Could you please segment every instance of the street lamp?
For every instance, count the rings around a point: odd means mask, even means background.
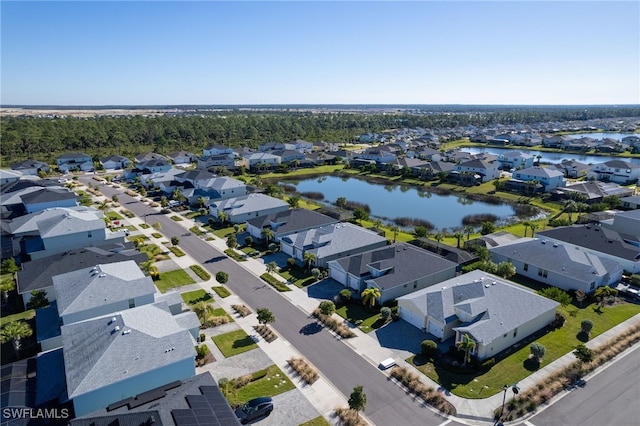
[[[510,386],[506,384],[503,387],[503,401],[501,410],[500,415],[496,421],[496,422],[495,426],[503,426],[503,424],[501,420],[503,418],[506,399],[507,390],[511,387],[513,393],[517,395],[518,394],[520,389],[517,385],[518,384],[513,384]]]

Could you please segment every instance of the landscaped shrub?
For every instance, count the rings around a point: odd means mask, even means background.
[[[341,424],[347,426],[367,426],[368,424],[360,415],[358,412],[347,407],[339,407],[334,410],[335,413],[340,419]]]
[[[205,281],[208,281],[211,277],[211,275],[199,265],[191,265],[190,268],[198,277]]]
[[[281,292],[291,291],[291,289],[284,283],[280,281],[268,273],[264,273],[259,277],[261,278],[276,289],[277,290]]]
[[[228,273],[227,273],[223,271],[220,271],[216,273],[215,278],[216,276],[216,281],[220,283],[220,284],[224,284],[228,282],[229,277]]]
[[[251,311],[244,305],[239,305],[235,304],[231,306],[241,317],[245,317],[251,314]]]
[[[168,247],[168,248],[172,253],[178,257],[181,257],[186,255],[179,247],[175,246],[170,246],[172,247]]]
[[[241,262],[247,261],[247,259],[242,255],[231,249],[226,249],[224,252],[225,254],[231,258],[236,261]]]
[[[213,286],[212,289],[219,297],[224,298],[225,298],[231,295],[230,291],[223,286]]]
[[[277,339],[277,335],[266,325],[262,324],[252,327],[269,343],[270,343],[276,339]]]
[[[560,328],[564,325],[566,321],[566,317],[562,314],[557,312],[556,311],[555,318],[550,324],[549,327],[553,330]]]
[[[341,302],[345,304],[350,303],[352,297],[352,293],[351,290],[347,289],[344,289],[339,292],[339,295]]]
[[[437,344],[435,341],[431,340],[424,340],[421,344],[421,354],[427,357],[431,358],[437,355],[438,353],[438,349]]]
[[[464,216],[462,220],[462,224],[466,226],[478,226],[485,222],[495,223],[499,219],[497,215],[487,213],[485,214],[472,214]]]
[[[313,316],[322,322],[326,326],[337,333],[341,338],[349,338],[357,336],[346,325],[335,319],[322,313],[318,307],[313,312]]]
[[[408,389],[413,394],[423,399],[428,404],[446,414],[455,415],[456,411],[455,407],[449,402],[439,393],[434,388],[427,385],[422,382],[419,375],[409,371],[404,367],[395,366],[391,371],[390,375]]]

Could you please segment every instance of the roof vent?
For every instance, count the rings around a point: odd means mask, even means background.
[[[120,330],[120,327],[116,325],[114,329],[116,332]]]
[[[110,324],[114,323],[116,321],[116,317],[112,317],[109,323]]]
[[[559,246],[556,242],[555,244],[554,242],[553,247],[557,247],[556,248]]]
[[[129,329],[125,330],[123,330],[122,335],[127,335],[131,333],[131,330]]]
[[[498,283],[496,281],[492,281],[492,285],[496,285]]]
[[[542,240],[541,242],[542,244],[546,244],[547,242],[547,240]]]
[[[488,288],[491,286],[489,284],[484,284],[486,285],[483,287]]]
[[[98,278],[102,278],[106,277],[106,274],[102,273],[98,275]]]

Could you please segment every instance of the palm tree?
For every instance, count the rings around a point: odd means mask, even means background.
[[[193,305],[192,310],[197,316],[203,326],[205,326],[208,318],[213,312],[213,308],[211,304],[205,301],[200,301]]]
[[[219,211],[218,214],[218,219],[221,221],[222,225],[223,227],[228,217],[227,213],[223,211]]]
[[[379,289],[375,287],[371,287],[373,288],[368,288],[364,290],[361,294],[363,305],[368,305],[372,309],[375,305],[377,299],[381,297],[381,293]]]
[[[274,232],[269,228],[265,228],[261,230],[261,236],[265,239],[265,243],[267,246],[269,242],[274,236]]]
[[[292,195],[294,196],[290,196],[287,201],[291,208],[294,209],[298,207],[301,199],[300,196],[296,195]]]
[[[463,366],[466,366],[467,362],[471,362],[471,354],[473,350],[474,350],[476,346],[476,342],[470,338],[468,334],[463,334],[463,339],[455,344],[459,350],[463,350],[465,353],[464,362]]]
[[[267,273],[271,275],[271,274],[277,270],[277,263],[274,261],[273,261],[266,264],[266,269]]]
[[[526,239],[527,235],[527,231],[530,226],[531,226],[531,222],[529,221],[523,221],[522,224],[523,225],[525,230],[524,232],[524,236]]]
[[[10,292],[15,289],[15,281],[12,273],[11,275],[7,275],[2,277],[2,281],[0,283],[0,290],[2,293],[2,297],[5,304],[8,302],[9,295],[9,291]]]
[[[453,234],[453,238],[454,236],[457,240],[457,248],[460,248],[460,243],[464,235],[462,232],[458,231]]]
[[[376,230],[379,230],[382,223],[383,222],[379,219],[374,219],[373,222],[373,224]]]
[[[540,226],[537,224],[532,222],[530,225],[531,231],[532,232],[531,237],[533,238],[535,234],[535,230]]]
[[[199,208],[205,208],[207,200],[206,199],[204,196],[202,196],[197,198],[195,205]]]
[[[315,262],[317,258],[315,254],[308,251],[304,253],[303,258],[304,263],[306,264],[308,268],[308,272],[310,271],[311,267]]]
[[[572,213],[577,211],[578,207],[576,202],[572,200],[570,200],[566,202],[564,207],[564,211],[568,213],[569,217],[569,221],[571,224],[572,220]]]
[[[470,235],[475,231],[474,227],[470,225],[468,225],[464,227],[464,233],[466,234],[467,240],[467,242],[470,238]]]
[[[100,211],[105,212],[109,207],[108,199],[107,201],[106,199],[99,203],[98,208]]]
[[[397,238],[397,236],[399,232],[399,226],[397,225],[392,225],[390,228],[390,229],[393,233],[393,243],[395,243]]]
[[[0,331],[0,341],[4,343],[12,341],[14,350],[17,354],[21,347],[21,338],[32,336],[33,331],[27,323],[23,321],[12,321],[4,326]]]

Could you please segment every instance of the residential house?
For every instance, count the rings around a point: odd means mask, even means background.
[[[629,209],[640,209],[640,196],[636,196],[630,195],[631,196],[627,196],[620,199],[622,208]]]
[[[633,210],[616,212],[612,219],[604,220],[599,223],[604,228],[610,229],[615,231],[625,238],[625,240],[629,243],[640,247],[640,209]]]
[[[430,252],[406,243],[400,243],[379,248],[354,255],[333,260],[327,263],[330,277],[359,295],[365,288],[377,288],[382,296],[376,301],[381,304],[388,302],[412,292],[431,286],[455,276],[457,264],[444,259]]]
[[[478,175],[474,179],[482,183],[490,181],[499,177],[499,173],[498,164],[495,162],[489,162],[482,160],[472,160],[456,164],[453,171],[458,175],[467,174],[475,176]]]
[[[426,146],[415,150],[416,157],[429,161],[440,161],[442,158],[441,152]]]
[[[247,231],[254,239],[259,240],[264,239],[263,230],[268,228],[273,234],[271,240],[276,242],[280,241],[281,236],[293,233],[302,232],[311,229],[339,222],[338,220],[326,215],[311,210],[303,209],[290,209],[276,213],[247,220]]]
[[[125,236],[125,230],[112,231],[106,227],[103,213],[93,208],[77,206],[79,207],[52,208],[16,218],[9,222],[3,223],[12,239],[12,252],[10,256],[22,255],[33,260],[48,256],[68,250],[88,246],[97,246],[109,243],[123,243]]]
[[[231,170],[235,169],[236,165],[235,155],[232,153],[230,154],[221,154],[205,156],[197,159],[196,167],[199,169],[222,168],[226,168],[227,170]]]
[[[114,403],[176,381],[187,380],[195,375],[195,342],[190,333],[179,325],[165,303],[159,302],[121,311],[115,314],[66,325],[61,327],[67,395],[72,400],[76,416],[82,416],[106,407]]]
[[[472,249],[476,247],[481,247],[488,248],[497,247],[502,245],[509,244],[520,239],[521,238],[506,231],[499,231],[493,233],[487,234],[467,241],[464,245],[466,249]]]
[[[295,149],[293,145],[282,143],[284,142],[280,142],[270,141],[272,142],[267,142],[259,145],[258,147],[258,151],[261,152],[267,152],[276,150],[293,149]]]
[[[293,149],[300,152],[305,153],[309,153],[313,151],[315,146],[313,142],[310,142],[303,140],[298,139],[288,143],[291,145],[293,145]]]
[[[18,294],[22,296],[24,306],[30,301],[32,291],[45,291],[50,302],[56,300],[57,296],[53,287],[52,277],[95,265],[122,262],[129,260],[135,261],[139,265],[148,260],[148,256],[134,249],[133,243],[127,242],[126,243],[114,244],[94,247],[90,246],[61,252],[53,255],[22,263],[21,268],[16,275],[16,287]]]
[[[277,198],[258,193],[241,196],[212,202],[209,207],[211,216],[220,217],[220,213],[224,213],[226,216],[225,220],[234,223],[242,223],[252,218],[268,215],[288,210],[289,204]]]
[[[549,148],[561,148],[564,146],[565,142],[570,140],[571,138],[567,136],[551,135],[552,136],[543,136],[542,141],[542,146]]]
[[[74,207],[78,206],[77,197],[76,193],[67,188],[55,187],[48,187],[29,192],[21,196],[24,207],[27,214],[35,213],[47,209],[59,207]]]
[[[181,426],[185,423],[194,423],[210,425],[231,426],[240,426],[240,422],[227,400],[219,388],[210,372],[206,371],[181,382],[174,382],[120,401],[82,417],[70,420],[69,426],[116,426],[120,425],[141,426],[164,426],[176,425]]]
[[[572,151],[580,151],[584,152],[589,151],[597,147],[598,143],[595,139],[588,137],[581,137],[583,138],[575,139],[569,138],[564,140],[562,143],[561,148],[565,150]]]
[[[528,168],[533,167],[535,156],[519,151],[506,151],[506,152],[499,154],[497,160],[500,168],[509,170],[512,169],[524,169]]]
[[[475,342],[475,346],[471,353],[479,360],[487,359],[513,346],[522,340],[546,326],[554,320],[558,303],[550,299],[537,295],[528,289],[479,270],[476,270],[398,298],[399,313],[401,318],[418,328],[430,334],[440,341],[444,341],[454,337],[454,344],[462,341],[465,335]]]
[[[315,256],[314,266],[322,268],[326,268],[329,261],[387,245],[387,239],[374,232],[350,223],[335,223],[300,232],[287,234],[281,237],[281,251],[289,255],[301,263],[305,261],[304,254],[309,253]]]
[[[4,185],[11,184],[20,181],[23,175],[21,172],[17,171],[2,169],[0,169],[0,185],[4,187]]]
[[[168,171],[172,169],[171,164],[167,160],[161,159],[151,159],[153,160],[142,161],[137,163],[135,168],[138,172],[138,174],[149,174]]]
[[[234,152],[232,148],[220,145],[213,145],[203,149],[203,157],[211,156],[224,155],[230,155],[234,154]]]
[[[541,192],[547,192],[558,187],[562,187],[566,185],[564,174],[555,168],[533,166],[525,169],[517,170],[512,173],[512,178],[507,182],[507,186],[512,189],[518,190],[524,192],[529,192],[529,189],[532,184],[539,184]]]
[[[432,161],[425,164],[419,166],[413,169],[417,175],[423,179],[430,180],[436,178],[443,173],[447,175],[452,171],[453,171],[455,167],[455,163],[436,161]]]
[[[606,182],[613,182],[625,185],[631,183],[636,183],[640,178],[640,164],[636,164],[618,159],[614,159],[603,163],[595,164],[587,175],[587,177]]]
[[[150,153],[146,153],[138,155],[134,157],[134,162],[137,163],[141,163],[153,160],[162,160],[168,163],[169,163],[169,159],[165,156],[152,152],[148,152]]]
[[[179,165],[188,165],[192,163],[197,160],[197,155],[187,151],[181,150],[179,151],[174,151],[168,154],[167,156],[174,164]]]
[[[420,175],[421,167],[425,166],[430,163],[424,160],[406,157],[398,157],[393,161],[386,164],[387,171],[397,173],[403,173],[403,171],[410,171],[410,173],[416,175]]]
[[[304,161],[306,157],[304,153],[296,150],[290,150],[285,149],[281,150],[274,150],[269,152],[272,154],[280,157],[280,163],[288,164],[296,162]]]
[[[585,225],[577,225],[555,228],[537,232],[537,237],[541,239],[545,239],[552,243],[566,244],[576,251],[582,251],[616,261],[622,266],[624,270],[634,273],[640,273],[640,244],[637,239],[637,234],[634,236],[623,235],[613,230],[604,228],[600,226],[591,224]]]
[[[327,164],[337,164],[337,156],[323,151],[308,153],[305,157],[307,162],[308,162],[313,166],[319,166]],[[301,164],[305,163],[303,161]]]
[[[3,186],[0,201],[2,219],[12,219],[16,217],[54,207],[73,207],[78,205],[77,200],[77,195],[72,191],[67,188],[59,186],[60,184],[45,180],[38,180],[36,181],[24,181]]]
[[[493,261],[497,263],[507,261],[515,265],[516,273],[543,284],[556,287],[566,291],[573,290],[581,290],[588,294],[594,291],[599,287],[610,285],[620,281],[623,270],[618,262],[583,251],[575,250],[574,248],[561,243],[552,243],[544,239],[534,239],[526,238],[507,244],[489,248]]]
[[[248,169],[257,169],[261,170],[272,169],[276,168],[281,162],[280,156],[274,155],[269,153],[261,152],[257,152],[255,153],[250,153],[244,154],[241,160],[243,166]]]
[[[51,170],[47,163],[31,159],[26,160],[10,164],[10,167],[12,170],[17,171],[25,175],[31,175],[38,176],[40,172],[47,173]]]
[[[187,198],[190,203],[194,203],[201,197],[207,200],[207,203],[214,200],[219,200],[243,196],[247,194],[247,187],[245,183],[239,180],[228,177],[219,177],[207,171],[195,169],[176,176],[176,182],[180,182],[181,186],[178,186],[183,196]]]
[[[392,162],[396,159],[396,154],[385,147],[375,147],[366,149],[363,153],[355,155],[355,158],[362,160],[367,160],[374,161],[379,164],[384,164]]]
[[[93,161],[91,156],[81,153],[69,153],[57,157],[56,162],[58,170],[63,173],[68,173],[72,171],[81,171],[85,172],[94,170]]]
[[[587,164],[581,163],[575,160],[564,159],[559,163],[555,164],[551,166],[556,168],[562,172],[563,172],[566,178],[579,178],[586,175],[592,166]]]
[[[110,155],[100,159],[100,163],[106,170],[113,169],[123,169],[129,167],[132,162],[126,157],[118,155]]]
[[[625,197],[633,194],[633,189],[610,182],[592,181],[580,181],[563,187],[559,187],[551,191],[555,198],[559,198],[568,199],[575,198],[575,194],[581,194],[582,198],[588,203],[601,202],[604,197],[611,196]]]

